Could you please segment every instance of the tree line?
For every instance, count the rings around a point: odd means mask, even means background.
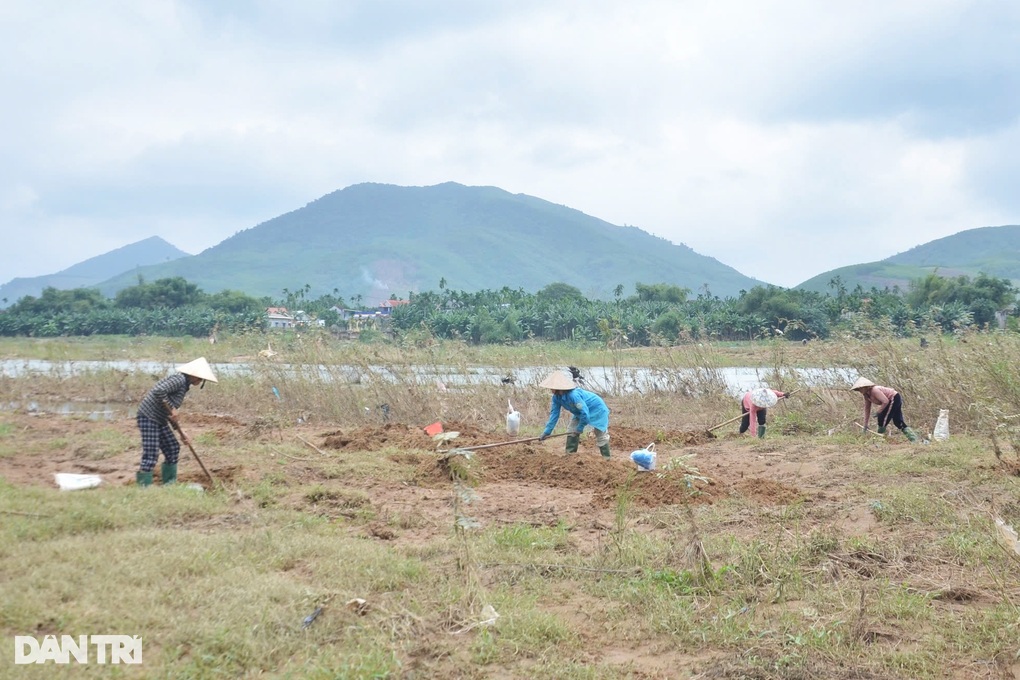
[[[265,301],[234,291],[223,291],[207,295],[196,285],[176,276],[147,283],[140,280],[138,284],[121,290],[110,300],[97,289],[85,288],[62,290],[46,287],[39,297],[25,296],[0,313],[0,335],[42,337],[108,335],[204,336],[218,330],[239,332],[264,328],[265,322]]]
[[[637,284],[635,294],[625,298],[619,285],[614,300],[589,300],[569,284],[553,284],[532,295],[508,288],[470,293],[446,290],[413,294],[409,303],[393,312],[393,326],[399,333],[426,332],[441,338],[458,338],[477,343],[513,342],[529,338],[611,341],[636,346],[697,340],[747,340],[781,335],[793,340],[825,339],[838,332],[859,336],[888,333],[904,336],[935,332],[950,333],[961,329],[997,327],[997,314],[1003,313],[1015,331],[1017,323],[1015,302],[1018,292],[1009,279],[988,276],[944,278],[931,274],[912,283],[906,294],[896,289],[848,289],[837,276],[830,283],[831,294],[762,285],[723,300],[706,289],[692,295],[690,290],[667,284]]]
[[[829,282],[829,294],[759,285],[734,297],[720,298],[705,288],[697,292],[666,283],[636,284],[634,295],[624,296],[623,285],[615,287],[613,300],[589,299],[568,283],[553,283],[534,293],[508,288],[469,292],[449,289],[442,280],[437,291],[409,292],[408,304],[397,307],[384,322],[386,331],[397,337],[427,336],[478,343],[512,343],[529,339],[595,341],[634,346],[706,340],[748,340],[781,335],[792,340],[825,339],[837,333],[859,336],[889,333],[905,337],[926,333],[949,333],[968,328],[995,328],[1003,318],[1011,330],[1017,330],[1017,290],[1009,279],[986,276],[946,278],[931,274],[912,282],[908,290],[847,288],[837,276]],[[181,277],[128,286],[109,299],[94,289],[45,289],[39,297],[26,296],[0,314],[0,335],[44,337],[107,334],[131,335],[202,336],[216,331],[239,332],[266,329],[266,307],[279,306],[302,310],[329,328],[342,330],[346,326],[334,309],[348,305],[337,289],[313,299],[309,285],[283,290],[281,296],[257,298],[231,290],[208,294]],[[350,302],[360,306],[361,296],[353,296]]]

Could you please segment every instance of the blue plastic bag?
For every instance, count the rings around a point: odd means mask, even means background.
[[[650,471],[656,469],[657,456],[655,450],[655,444],[652,443],[643,449],[634,451],[630,455],[631,460],[638,466],[641,471]]]

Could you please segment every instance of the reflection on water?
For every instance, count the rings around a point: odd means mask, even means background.
[[[490,366],[459,368],[439,366],[382,366],[325,365],[228,363],[212,365],[218,377],[247,376],[259,372],[278,381],[305,379],[368,385],[374,382],[431,385],[441,384],[448,388],[471,385],[497,385],[511,383],[519,387],[536,386],[553,368],[535,366],[510,369]],[[590,367],[583,369],[586,387],[605,395],[629,393],[650,394],[668,392],[694,396],[721,391],[737,396],[764,383],[776,373],[773,369],[761,367],[693,368]],[[61,361],[0,359],[0,377],[23,377],[37,374],[60,378],[112,371],[147,374],[158,377],[171,374],[177,364],[169,362],[135,361]],[[795,384],[819,387],[849,387],[857,375],[848,369],[784,368],[773,387],[780,388]],[[117,413],[135,407],[113,408],[104,404],[65,403],[43,407],[32,401],[23,407],[27,410],[43,410],[47,412],[87,414],[94,419],[110,419]],[[23,408],[10,403],[6,408]]]
[[[30,401],[25,403],[17,402],[9,402],[0,404],[0,410],[7,411],[24,411],[30,413],[41,413],[65,415],[82,415],[93,421],[111,421],[125,413],[129,409],[125,408],[119,409],[108,404],[92,402],[48,402]]]

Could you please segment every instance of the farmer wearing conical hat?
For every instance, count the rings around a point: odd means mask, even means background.
[[[136,483],[140,486],[150,486],[153,481],[153,472],[161,450],[165,460],[161,468],[162,484],[173,484],[176,480],[180,445],[171,427],[177,424],[177,412],[191,386],[201,384],[203,388],[205,381],[218,382],[206,358],[202,357],[177,367],[177,372],[158,381],[140,402],[136,418],[142,441],[142,455],[140,469],[136,474]],[[186,444],[190,444],[188,437],[181,431],[181,436]]]
[[[917,435],[904,421],[902,413],[902,397],[895,389],[878,385],[865,378],[861,377],[852,385],[851,390],[860,392],[864,399],[864,408],[863,429],[867,432],[873,404],[878,407],[877,419],[878,425],[878,433],[884,435],[890,421],[902,431],[909,441],[917,442]]]
[[[608,431],[610,410],[600,396],[577,386],[573,378],[565,372],[555,371],[544,379],[538,386],[552,390],[552,396],[549,419],[541,436],[542,441],[551,434],[558,421],[561,409],[565,409],[572,415],[568,428],[565,447],[567,453],[576,453],[579,447],[580,435],[585,427],[590,425],[596,433],[596,442],[603,458],[610,459],[609,435]]]
[[[741,401],[741,407],[743,415],[739,430],[740,434],[747,432],[753,419],[757,422],[757,438],[763,439],[766,432],[766,420],[768,408],[787,396],[786,393],[763,386],[746,392]]]

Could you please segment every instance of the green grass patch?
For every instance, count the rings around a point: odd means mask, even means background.
[[[18,452],[17,447],[13,438],[14,428],[13,424],[0,420],[0,458],[11,456]]]
[[[510,557],[517,555],[531,555],[548,551],[564,551],[569,548],[570,540],[568,527],[564,524],[560,524],[554,527],[535,527],[519,524],[501,528],[491,533],[488,537],[494,547],[504,552]]]
[[[885,524],[915,523],[928,525],[935,524],[946,526],[956,525],[958,518],[956,507],[951,503],[935,494],[928,485],[905,485],[903,486],[887,486],[868,504],[876,519]]]

